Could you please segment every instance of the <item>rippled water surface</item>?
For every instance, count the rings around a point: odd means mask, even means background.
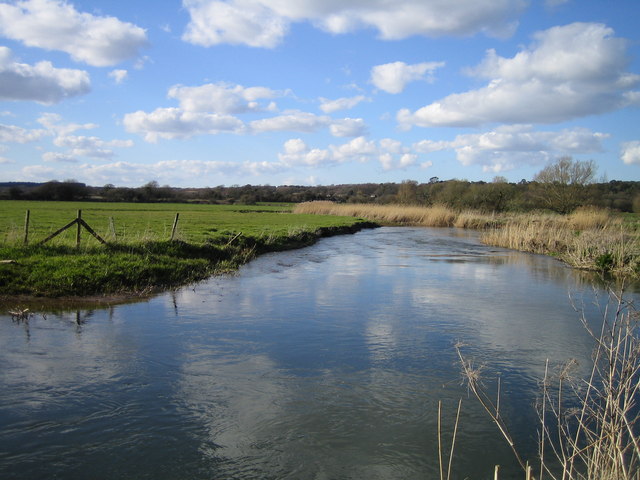
[[[535,400],[546,357],[554,364],[575,356],[586,369],[591,346],[568,297],[596,318],[593,289],[578,274],[552,259],[482,246],[473,232],[441,229],[385,228],[322,240],[311,248],[263,256],[231,276],[220,277],[140,303],[99,310],[33,316],[27,323],[0,316],[0,478],[127,479],[429,479],[437,477],[437,401],[443,401],[444,443],[448,449],[458,399],[464,399],[453,470],[456,478],[490,478],[495,464],[503,465],[503,478],[522,478],[496,429],[461,384],[454,343],[464,342],[466,355],[483,365],[487,388],[493,389],[500,375],[503,393],[502,409],[524,454],[532,457],[535,446]]]

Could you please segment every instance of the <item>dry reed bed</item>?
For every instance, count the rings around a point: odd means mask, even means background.
[[[606,271],[618,276],[635,277],[640,276],[640,238],[637,232],[625,227],[619,218],[614,218],[608,211],[594,208],[581,208],[567,216],[538,213],[514,214],[488,214],[471,211],[457,212],[445,206],[438,205],[427,207],[396,205],[350,204],[338,204],[326,201],[301,203],[294,209],[294,213],[351,216],[363,218],[383,224],[467,228],[485,230],[480,239],[485,244],[540,254],[551,255],[574,267],[587,270]]]
[[[640,476],[640,440],[638,428],[640,417],[637,404],[640,393],[640,338],[637,334],[639,317],[634,305],[623,297],[623,288],[618,292],[610,291],[609,300],[602,308],[600,322],[594,322],[581,311],[581,323],[593,341],[591,372],[586,377],[575,376],[577,363],[573,358],[555,369],[546,362],[544,378],[541,383],[541,397],[536,406],[539,419],[538,432],[538,459],[531,464],[521,457],[500,411],[500,381],[497,393],[493,395],[485,389],[480,373],[481,369],[463,355],[460,344],[455,346],[462,368],[462,375],[468,387],[487,413],[509,445],[516,459],[522,468],[526,479],[575,480],[638,480]],[[458,421],[457,416],[451,452],[452,457]],[[441,460],[441,479],[444,471]],[[498,466],[494,478],[498,479]]]

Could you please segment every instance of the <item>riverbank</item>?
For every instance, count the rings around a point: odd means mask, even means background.
[[[255,237],[238,235],[232,243],[220,245],[210,244],[197,245],[180,241],[148,242],[135,245],[108,245],[77,249],[70,247],[45,246],[0,248],[0,256],[11,257],[11,261],[0,266],[0,305],[32,302],[36,297],[56,298],[63,303],[83,304],[82,298],[96,304],[110,304],[143,298],[161,291],[201,281],[213,275],[232,272],[258,255],[270,252],[304,247],[312,244],[320,238],[334,235],[354,233],[364,228],[374,228],[375,224],[357,219],[350,225],[321,227],[313,230],[300,230],[285,236],[271,236]]]
[[[291,214],[289,205],[253,206],[165,205],[127,204],[118,205],[88,204],[7,202],[3,211],[4,219],[14,217],[14,222],[0,222],[0,228],[4,227],[4,242],[0,247],[0,305],[15,305],[38,297],[55,298],[77,302],[79,298],[90,298],[99,303],[140,298],[157,292],[200,281],[212,275],[234,271],[256,256],[264,253],[308,246],[323,236],[353,233],[361,229],[377,226],[372,222],[350,217],[321,217]],[[107,243],[103,245],[87,234],[79,247],[75,246],[75,228],[46,244],[40,242],[59,225],[66,223],[76,209],[82,209],[84,217]],[[19,240],[21,229],[14,224],[26,205],[36,213],[29,237],[30,244],[25,246]],[[174,232],[171,227],[179,207],[180,222]],[[167,232],[176,238],[169,240]],[[115,222],[119,230],[111,228]],[[39,221],[38,214],[47,222]]]
[[[640,235],[638,229],[638,221],[626,221],[620,216],[602,209],[584,208],[567,215],[544,213],[519,213],[487,214],[476,211],[456,211],[444,206],[421,207],[415,206],[361,204],[337,204],[330,202],[307,202],[294,207],[294,212],[308,214],[333,215],[349,215],[368,219],[382,224],[469,228],[483,230],[480,239],[484,244],[552,256],[575,268],[608,274],[621,278],[640,279]]]

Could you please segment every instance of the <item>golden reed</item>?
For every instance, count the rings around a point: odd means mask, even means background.
[[[299,204],[294,209],[294,213],[328,215],[353,216],[388,225],[407,225],[431,227],[454,227],[484,230],[480,238],[485,244],[540,254],[552,255],[574,267],[587,270],[606,271],[619,276],[640,277],[640,239],[638,232],[624,225],[621,220],[606,210],[589,207],[581,208],[569,215],[542,213],[516,213],[488,214],[477,211],[456,211],[441,204],[427,207],[395,205],[355,204],[338,204],[327,201],[316,201]]]

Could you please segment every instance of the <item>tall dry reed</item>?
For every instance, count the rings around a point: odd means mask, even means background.
[[[377,222],[389,224],[440,227],[450,227],[454,225],[458,215],[455,211],[445,206],[437,205],[429,207],[390,205],[356,204],[338,204],[326,201],[304,202],[293,209],[293,213],[350,216],[364,218]]]
[[[621,293],[610,292],[610,302],[603,311],[602,321],[596,330],[582,313],[581,322],[594,341],[593,362],[588,378],[572,379],[571,371],[576,361],[570,361],[560,369],[555,379],[550,378],[548,361],[545,368],[539,412],[539,457],[535,463],[537,471],[534,477],[540,480],[547,478],[554,480],[638,480],[640,476],[640,339],[638,335],[638,315],[632,304],[627,302]],[[499,410],[500,391],[495,400],[482,388],[478,370],[461,352],[461,346],[456,346],[463,370],[463,375],[471,391],[483,406],[510,446],[527,478],[533,478],[531,465],[522,459]]]
[[[553,256],[576,268],[609,273],[620,276],[640,276],[640,234],[625,227],[621,221],[606,210],[591,207],[578,209],[570,215],[539,213],[505,214],[489,214],[471,211],[458,212],[445,206],[438,205],[427,207],[395,205],[357,204],[338,204],[327,201],[301,203],[293,209],[295,213],[354,216],[385,224],[439,227],[454,227],[484,230],[480,241],[490,245]]]

